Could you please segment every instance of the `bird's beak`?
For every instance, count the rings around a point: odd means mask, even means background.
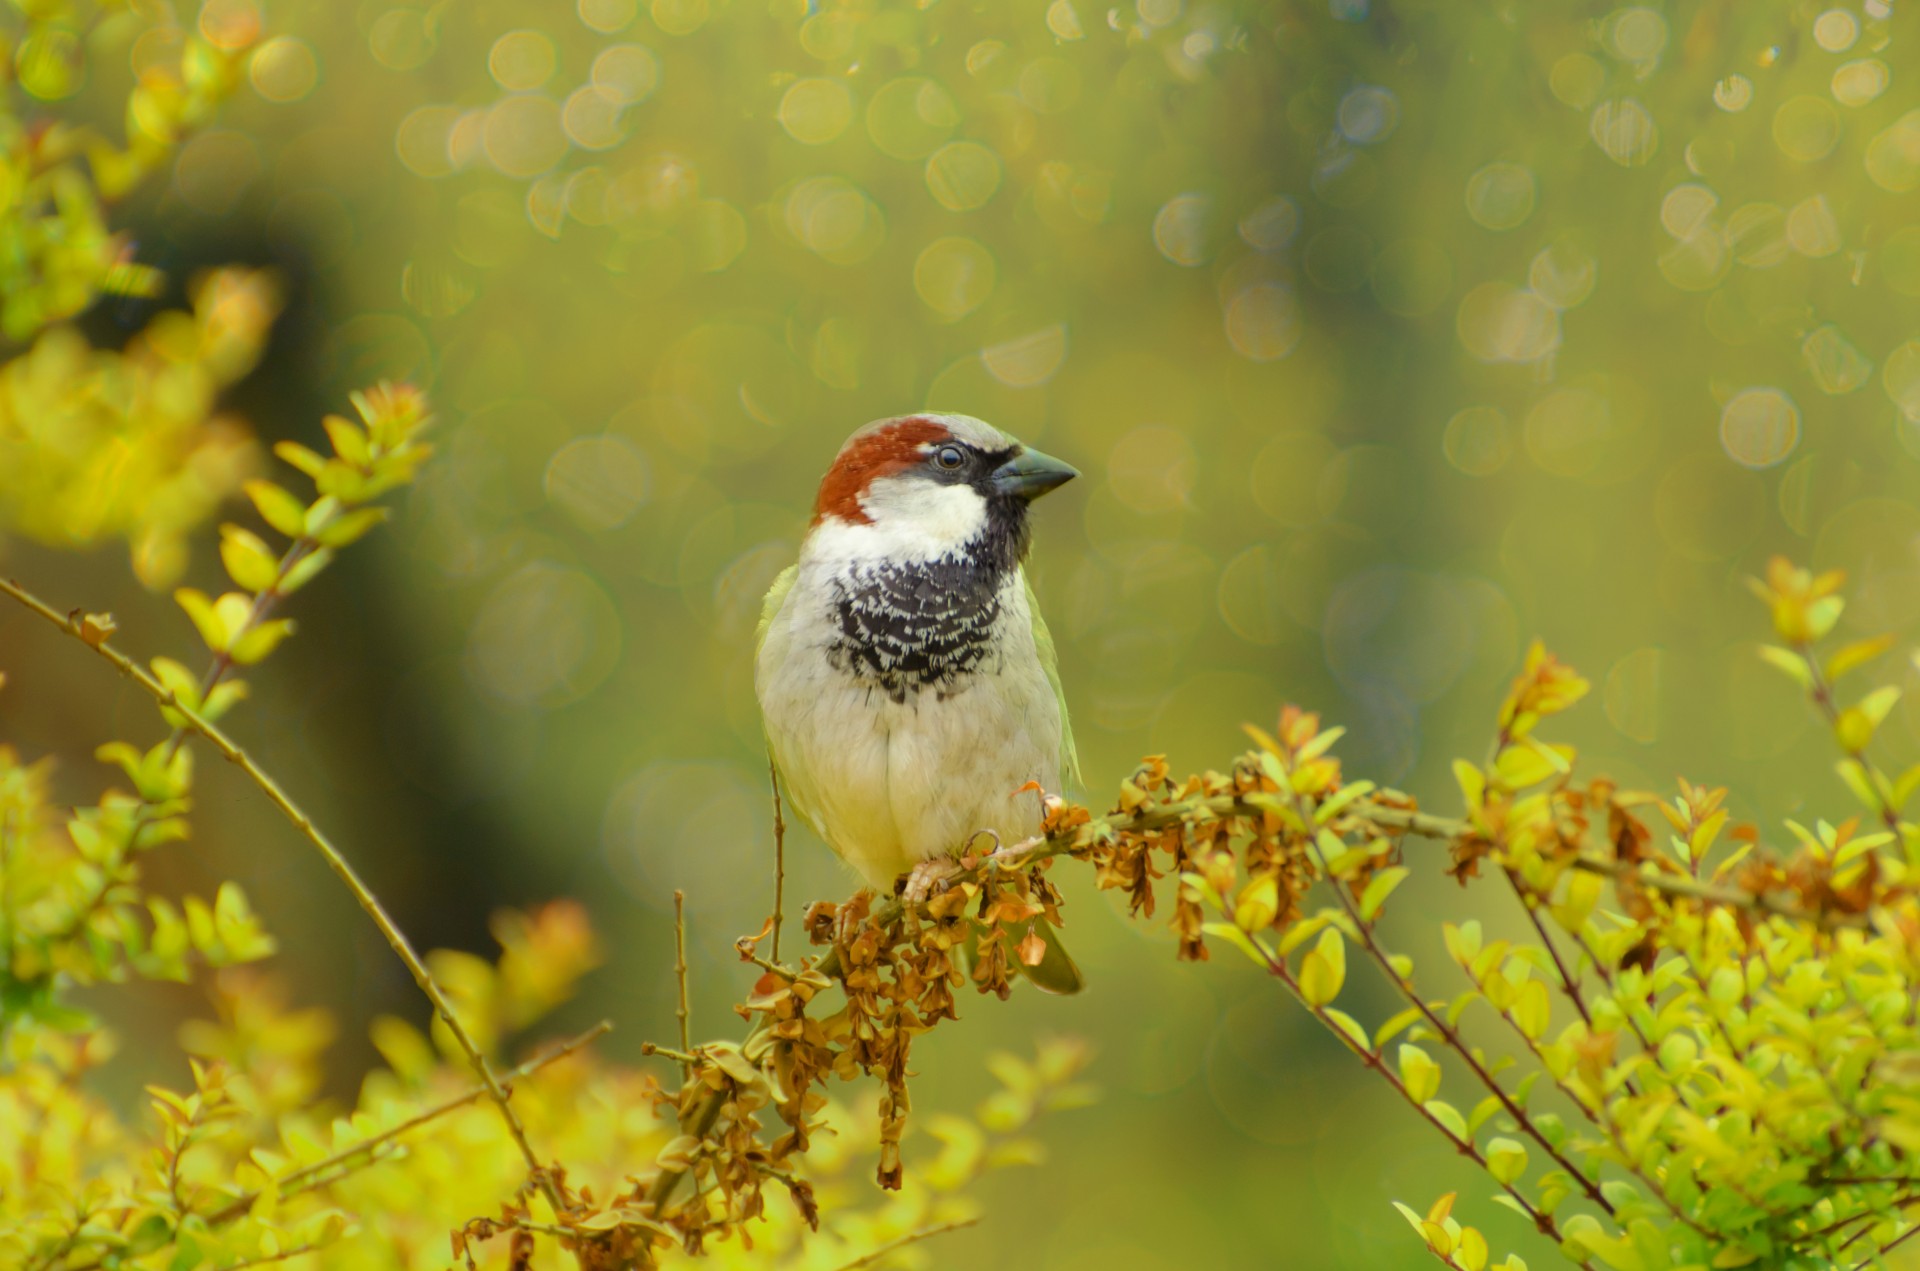
[[[996,469],[992,475],[993,488],[1000,494],[1011,495],[1030,501],[1056,488],[1079,475],[1075,468],[1039,451],[1023,448],[1019,453]]]

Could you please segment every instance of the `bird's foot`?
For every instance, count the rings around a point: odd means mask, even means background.
[[[942,884],[961,871],[959,860],[945,856],[937,856],[916,864],[908,874],[902,892],[903,899],[910,904],[923,903]]]

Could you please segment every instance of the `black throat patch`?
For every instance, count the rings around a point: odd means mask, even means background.
[[[832,585],[832,608],[839,632],[828,650],[831,664],[880,690],[897,704],[929,688],[943,700],[965,690],[976,675],[997,667],[1003,590],[1025,553],[1029,536],[1023,500],[993,497],[983,533],[953,553],[931,561],[858,563]]]

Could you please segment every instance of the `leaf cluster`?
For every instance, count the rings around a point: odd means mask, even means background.
[[[64,548],[123,538],[142,582],[158,588],[178,577],[186,562],[185,540],[258,464],[257,448],[244,428],[216,412],[217,396],[255,366],[280,303],[277,287],[263,271],[215,270],[190,287],[190,311],[163,310],[122,350],[96,350],[67,322],[105,295],[156,296],[166,281],[157,269],[136,262],[128,233],[108,227],[111,206],[171,161],[182,141],[210,121],[241,80],[244,59],[258,35],[258,22],[181,26],[169,6],[49,0],[20,5],[0,44],[0,338],[30,346],[0,366],[0,530]],[[138,41],[145,52],[119,104],[126,126],[118,140],[60,107],[105,67],[87,64]]]

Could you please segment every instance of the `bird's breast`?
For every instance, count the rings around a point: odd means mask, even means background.
[[[900,705],[929,690],[942,700],[965,691],[973,677],[994,663],[1008,607],[1004,598],[1009,581],[962,559],[949,558],[925,562],[856,564],[828,580],[826,601],[832,638],[826,653],[834,666]]]

